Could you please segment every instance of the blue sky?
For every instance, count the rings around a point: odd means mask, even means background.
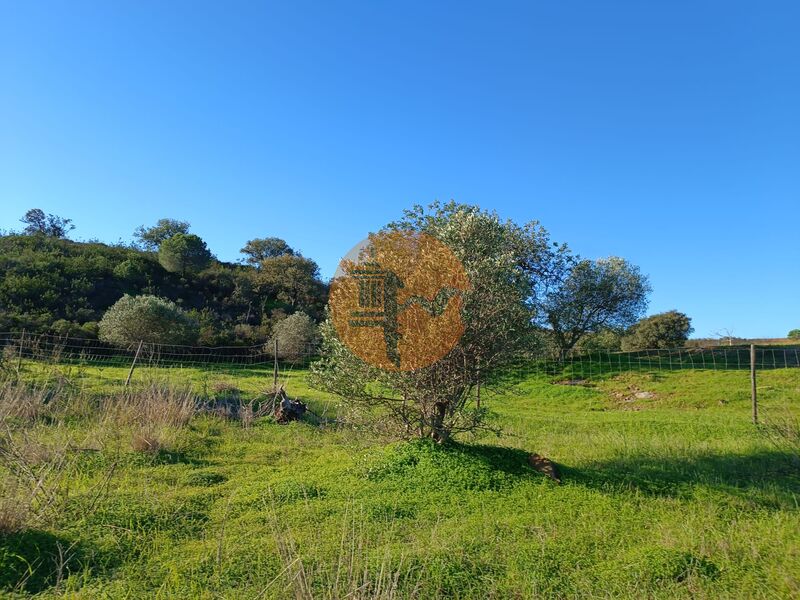
[[[799,4],[786,2],[296,2],[0,2],[0,228],[16,227],[25,209],[36,207],[74,219],[76,239],[129,240],[134,227],[165,217],[188,219],[218,257],[234,261],[246,239],[276,235],[318,261],[326,277],[351,246],[413,204],[450,199],[477,204],[519,221],[540,220],[554,237],[588,258],[620,255],[639,265],[654,285],[650,313],[677,308],[692,316],[698,337],[726,328],[741,336],[780,336],[800,324],[800,67]]]

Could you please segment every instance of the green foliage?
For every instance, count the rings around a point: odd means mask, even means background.
[[[75,228],[71,219],[64,218],[51,214],[45,214],[41,209],[35,208],[27,211],[21,221],[25,226],[23,232],[28,235],[42,235],[57,238],[65,238],[69,232]]]
[[[178,233],[160,243],[158,254],[159,262],[167,271],[184,275],[189,272],[195,273],[206,267],[211,260],[211,254],[205,243],[198,235]]]
[[[469,444],[435,444],[422,440],[391,445],[362,431],[300,423],[282,426],[261,418],[248,429],[229,419],[200,414],[176,434],[172,458],[134,455],[119,430],[105,431],[91,401],[85,414],[56,394],[48,416],[13,434],[54,451],[65,438],[76,441],[66,460],[66,513],[25,532],[0,536],[0,594],[15,597],[137,598],[142,597],[196,598],[381,597],[375,589],[390,590],[384,597],[476,600],[490,598],[792,598],[797,588],[798,479],[792,461],[751,425],[748,373],[699,371],[604,377],[593,387],[553,385],[549,377],[527,376],[498,396],[485,397],[509,435],[502,438],[483,437]],[[762,371],[764,416],[786,409],[796,414],[800,393],[797,368]],[[119,389],[127,368],[87,367],[69,387],[105,393]],[[331,399],[307,387],[303,369],[287,371],[289,395],[308,401],[317,414],[338,415]],[[247,368],[226,375],[250,399],[259,397],[270,370]],[[527,452],[538,452],[556,461],[563,473],[560,486],[527,467]],[[221,377],[216,370],[184,369],[165,370],[178,383],[192,382],[201,395],[204,381]],[[623,406],[616,394],[629,390],[652,390],[658,399]],[[22,376],[32,374],[33,364],[25,363]],[[59,417],[59,407],[70,411],[70,419]],[[59,584],[59,552],[65,560]]]
[[[318,340],[317,326],[309,316],[303,312],[297,312],[277,322],[273,329],[273,336],[269,343],[271,349],[276,339],[278,343],[278,358],[296,360],[309,357]]]
[[[796,339],[800,339],[800,329],[794,329],[788,332],[787,338],[795,340]]]
[[[562,353],[569,351],[587,334],[609,329],[620,331],[632,326],[648,306],[647,296],[651,290],[647,278],[636,266],[621,258],[612,257],[594,261],[581,259],[569,268],[548,295],[545,311],[546,321],[551,328],[555,340]]]
[[[295,251],[282,239],[274,237],[268,238],[256,238],[247,242],[240,252],[246,256],[245,261],[254,266],[258,266],[266,259],[289,255],[294,255]]]
[[[323,358],[313,366],[313,381],[322,389],[342,396],[355,408],[365,409],[368,416],[372,407],[383,406],[387,419],[379,424],[401,437],[430,437],[444,443],[452,434],[473,431],[484,426],[485,411],[471,407],[469,402],[473,388],[494,369],[500,369],[536,347],[537,333],[531,324],[543,306],[539,284],[543,273],[553,271],[562,261],[567,248],[554,246],[545,230],[536,222],[521,225],[500,219],[498,215],[475,207],[452,202],[445,205],[434,203],[426,209],[419,206],[405,212],[404,218],[389,225],[387,231],[418,232],[428,234],[446,244],[463,266],[470,282],[470,289],[463,292],[461,319],[465,332],[448,355],[429,366],[414,371],[388,372],[370,365],[353,355],[338,338],[331,323],[322,326]]]
[[[673,310],[667,312],[654,315],[645,318],[633,325],[622,339],[622,350],[627,351],[632,351],[648,349],[675,348],[684,346],[693,330],[691,326],[691,320],[686,314]]]
[[[579,355],[582,354],[587,354],[595,352],[618,352],[621,348],[622,336],[618,331],[608,328],[603,328],[598,331],[586,334],[575,346],[575,353]]]
[[[136,229],[134,233],[134,237],[142,248],[152,251],[156,251],[164,241],[178,234],[188,234],[190,226],[189,222],[172,219],[164,218],[158,221],[156,225],[148,228],[141,226]]]
[[[256,294],[262,298],[261,309],[263,315],[266,311],[283,306],[293,311],[302,309],[314,318],[320,318],[327,298],[327,288],[320,280],[319,267],[313,260],[301,256],[288,254],[264,259],[253,278]]]
[[[461,490],[495,490],[507,489],[539,475],[527,464],[527,455],[524,451],[488,446],[474,446],[451,443],[442,446],[430,440],[414,440],[407,443],[395,444],[380,456],[365,466],[365,474],[370,480],[385,482],[393,481],[405,487],[418,487],[421,491],[435,486],[437,492],[447,490],[455,493]]]
[[[99,324],[99,336],[101,340],[122,346],[129,346],[140,341],[151,343],[191,345],[196,342],[199,334],[199,324],[174,303],[168,300],[154,296],[146,295],[136,297],[125,295],[110,308],[106,312]]]

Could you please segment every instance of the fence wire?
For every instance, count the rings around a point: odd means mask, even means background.
[[[247,367],[265,369],[275,367],[275,350],[272,344],[241,346],[202,347],[145,343],[122,347],[91,339],[19,332],[0,333],[0,348],[5,364],[26,360],[43,361],[59,364],[129,367],[138,353],[137,366],[156,368],[179,368],[198,367],[224,370]],[[617,373],[686,370],[712,370],[716,371],[747,370],[751,369],[751,350],[749,346],[714,346],[708,347],[653,349],[630,352],[602,351],[582,354],[572,353],[564,357],[532,354],[521,358],[509,369],[518,375],[541,374],[559,378],[588,379]],[[757,346],[755,350],[755,366],[757,370],[791,368],[800,368],[800,346]],[[279,347],[278,356],[281,367],[306,365],[318,355],[318,345],[305,345],[286,354]]]
[[[171,345],[152,343],[133,344],[124,348],[93,339],[60,336],[48,334],[33,334],[22,332],[0,332],[0,357],[5,368],[13,368],[26,361],[44,362],[54,364],[106,367],[130,367],[135,362],[137,368],[163,369],[186,368],[194,367],[222,371],[248,368],[265,370],[274,368],[276,363],[275,348],[274,344],[261,344],[249,346],[232,346],[210,347]],[[278,348],[277,364],[282,370],[288,367],[305,365],[319,352],[315,344],[287,349]]]
[[[590,379],[603,376],[626,373],[650,373],[681,370],[746,371],[753,367],[757,370],[800,368],[800,346],[755,347],[755,354],[751,357],[751,346],[743,346],[722,346],[683,348],[651,349],[627,352],[600,351],[582,354],[570,354],[562,358],[555,358],[546,356],[522,358],[516,361],[511,371],[518,375],[529,374],[543,374],[564,379]]]

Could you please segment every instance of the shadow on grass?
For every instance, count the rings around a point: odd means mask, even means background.
[[[579,467],[561,467],[564,481],[604,490],[624,493],[634,491],[654,496],[684,498],[722,494],[746,504],[769,509],[796,508],[797,497],[800,493],[800,472],[796,465],[796,458],[786,453],[777,451],[763,451],[749,454],[707,454],[696,456],[679,457],[635,456],[596,462]]]
[[[475,445],[452,442],[440,449],[481,463],[493,470],[516,476],[539,476],[540,474],[530,467],[528,463],[529,453],[521,449],[489,445]]]
[[[41,592],[56,585],[72,573],[80,572],[93,565],[97,552],[84,546],[47,532],[35,530],[27,530],[20,532],[0,535],[0,590],[15,590],[31,593]]]
[[[610,493],[623,494],[637,493],[664,498],[691,499],[709,498],[716,503],[728,504],[740,509],[755,507],[770,510],[792,510],[797,508],[797,499],[800,494],[800,472],[796,456],[776,450],[742,454],[705,454],[682,457],[630,456],[590,463],[576,467],[558,464],[564,485],[578,485]],[[478,466],[516,479],[528,477],[537,478],[544,477],[528,465],[528,452],[517,449],[485,445],[449,444],[446,451],[449,455],[463,457],[462,462],[473,467]]]

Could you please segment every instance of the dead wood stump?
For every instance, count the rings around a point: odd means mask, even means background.
[[[531,467],[560,484],[561,482],[561,477],[557,465],[549,459],[538,454],[533,453],[528,456],[528,462]]]

